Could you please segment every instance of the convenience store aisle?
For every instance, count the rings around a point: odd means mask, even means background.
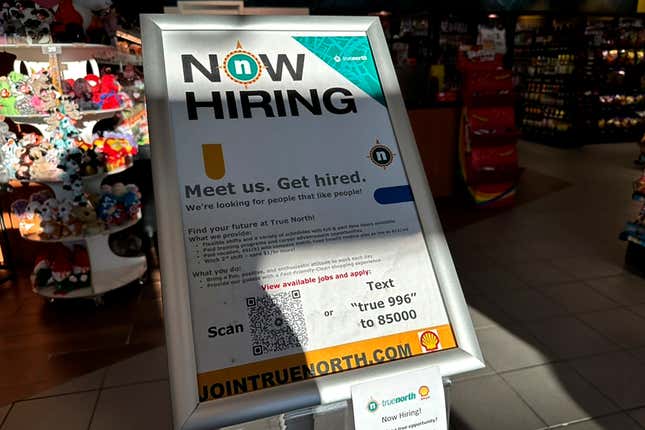
[[[626,220],[635,216],[639,205],[631,201],[631,182],[640,172],[630,165],[638,150],[634,144],[588,146],[578,150],[562,150],[529,143],[520,143],[520,162],[526,169],[516,208],[478,221],[465,217],[465,222],[450,225],[447,235],[488,367],[483,370],[455,378],[452,391],[452,430],[528,430],[566,426],[567,430],[645,430],[645,280],[623,271],[625,244],[616,239]],[[45,429],[49,430],[148,429],[170,429],[170,405],[164,347],[159,347],[76,378],[29,399],[14,399],[14,403],[0,406],[0,430]],[[254,425],[253,429],[280,429],[277,419]]]

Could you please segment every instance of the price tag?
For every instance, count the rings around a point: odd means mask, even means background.
[[[62,50],[60,46],[50,45],[46,45],[41,47],[43,55],[44,54],[49,54],[47,55],[56,54],[61,54]]]
[[[352,397],[355,425],[356,430],[447,430],[447,422],[444,391],[441,376],[438,368],[434,366],[421,370],[352,386]]]

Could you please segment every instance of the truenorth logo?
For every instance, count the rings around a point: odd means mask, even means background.
[[[211,53],[206,55],[180,54],[184,84],[199,84],[203,89],[205,84],[222,84],[222,73],[231,81],[242,86],[243,90],[212,91],[196,95],[195,91],[185,91],[187,116],[189,120],[198,120],[204,112],[211,111],[215,119],[229,119],[252,118],[258,115],[270,118],[305,115],[307,111],[310,115],[323,115],[324,111],[337,115],[353,113],[357,111],[355,99],[349,89],[341,87],[332,87],[325,89],[275,89],[273,82],[302,82],[305,66],[305,54],[299,53],[290,57],[285,54],[256,54],[244,48],[239,40],[235,49],[224,56],[222,64],[217,54]],[[258,86],[262,84],[268,89],[248,90],[249,86]]]
[[[236,49],[232,51],[225,57],[223,68],[226,74],[231,80],[244,86],[245,88],[249,85],[255,82],[260,78],[262,71],[262,65],[256,56],[250,52],[243,49],[241,44],[238,40]]]

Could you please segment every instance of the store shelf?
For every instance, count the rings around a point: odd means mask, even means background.
[[[51,299],[68,299],[93,298],[101,296],[107,292],[117,289],[140,279],[145,275],[147,268],[145,256],[139,256],[135,257],[120,257],[121,263],[117,270],[114,268],[108,268],[101,270],[93,270],[91,273],[92,286],[73,290],[65,293],[56,292],[56,288],[52,286],[46,287],[35,287],[32,280],[32,291],[41,296]]]
[[[127,165],[111,171],[107,171],[88,176],[82,176],[81,178],[83,182],[89,183],[97,181],[102,181],[105,177],[123,172],[132,167],[132,163]],[[44,185],[63,184],[63,179],[52,180],[36,178],[30,178],[29,182],[39,183]]]
[[[113,117],[117,113],[122,111],[126,108],[124,107],[102,110],[80,111],[82,118],[80,121],[96,121],[107,118]],[[51,115],[47,114],[37,114],[35,115],[10,115],[4,116],[15,122],[20,123],[45,123],[45,120]]]
[[[38,236],[34,235],[27,235],[21,236],[25,239],[36,242],[50,243],[71,242],[86,240],[89,238],[96,236],[107,236],[121,231],[133,226],[142,218],[141,211],[140,211],[136,219],[132,220],[120,225],[112,227],[98,233],[88,235],[76,236],[69,236],[63,237],[56,239],[43,239]]]
[[[59,51],[60,55],[61,61],[83,61],[100,56],[106,57],[116,50],[113,46],[106,45],[79,43],[54,43],[52,44],[10,44],[2,45],[2,50],[13,54],[23,61],[46,62],[48,58],[48,50]]]
[[[100,294],[95,293],[91,287],[87,287],[70,291],[66,293],[57,293],[55,287],[51,286],[49,287],[36,287],[32,285],[32,291],[39,295],[47,298],[56,299],[63,299],[86,298],[91,298],[96,296]]]
[[[117,54],[103,57],[96,57],[97,62],[104,64],[108,64],[117,65],[125,64],[138,65],[138,66],[143,65],[143,60],[142,56],[115,51]]]
[[[116,264],[103,263],[107,265],[99,270],[93,269],[91,273],[93,289],[95,294],[100,295],[116,289],[140,279],[144,276],[147,270],[146,256],[128,257],[121,257],[115,256],[112,260]]]

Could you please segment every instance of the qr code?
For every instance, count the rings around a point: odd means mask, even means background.
[[[274,293],[270,296],[250,297],[246,299],[252,345],[252,353],[256,356],[272,352],[278,352],[307,346],[308,340],[304,314],[299,290],[292,291]]]

